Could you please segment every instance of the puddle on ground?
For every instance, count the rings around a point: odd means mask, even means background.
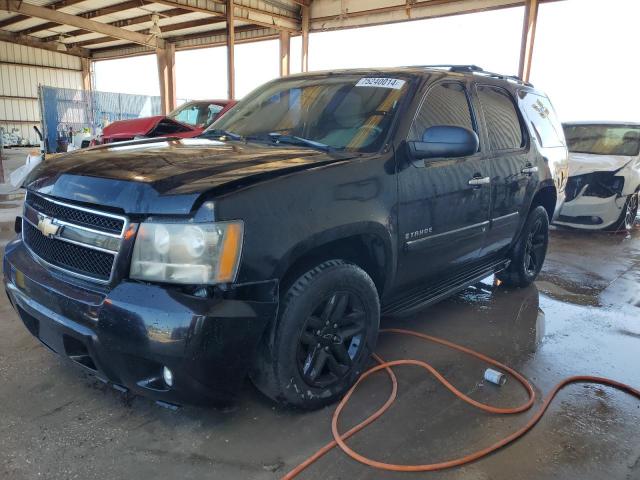
[[[558,278],[551,275],[547,275],[546,278],[554,278],[554,281],[541,280],[537,280],[536,284],[541,292],[546,294],[558,300],[578,305],[599,307],[601,303],[599,299],[599,295],[606,286],[600,288],[594,287],[582,286],[563,281],[557,282]]]

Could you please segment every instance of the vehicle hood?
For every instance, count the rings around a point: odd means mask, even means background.
[[[191,130],[196,130],[193,126],[178,122],[165,116],[155,116],[140,118],[116,121],[103,128],[102,134],[103,138],[115,139],[124,138],[132,138],[136,136],[144,136],[150,133],[157,126],[160,121],[164,120],[176,123]]]
[[[624,167],[632,161],[634,157],[627,156],[601,155],[582,153],[569,153],[569,176],[574,176],[592,173],[598,171],[606,172],[609,171],[616,171]]]
[[[23,186],[29,190],[63,199],[110,207],[131,214],[189,214],[202,193],[215,194],[275,176],[345,160],[354,155],[343,153],[325,153],[310,149],[235,142],[226,143],[200,138],[189,139],[155,138],[107,145],[72,152],[41,163],[26,179]]]

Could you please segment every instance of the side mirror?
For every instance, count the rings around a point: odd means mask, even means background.
[[[479,148],[479,139],[476,133],[466,128],[456,126],[444,125],[430,127],[425,130],[421,141],[417,142],[408,142],[408,147],[413,158],[417,159],[440,158],[451,158],[469,156],[478,152]]]

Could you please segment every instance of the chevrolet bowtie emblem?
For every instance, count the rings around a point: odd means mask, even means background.
[[[54,237],[60,230],[61,226],[54,223],[53,219],[46,217],[40,217],[38,221],[37,229],[46,237]]]

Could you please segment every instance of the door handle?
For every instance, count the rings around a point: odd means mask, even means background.
[[[479,186],[487,184],[490,184],[491,179],[489,178],[491,177],[474,177],[468,181],[468,184],[472,186]]]
[[[536,166],[527,166],[521,170],[521,173],[529,175],[533,174],[538,172],[538,167]]]

